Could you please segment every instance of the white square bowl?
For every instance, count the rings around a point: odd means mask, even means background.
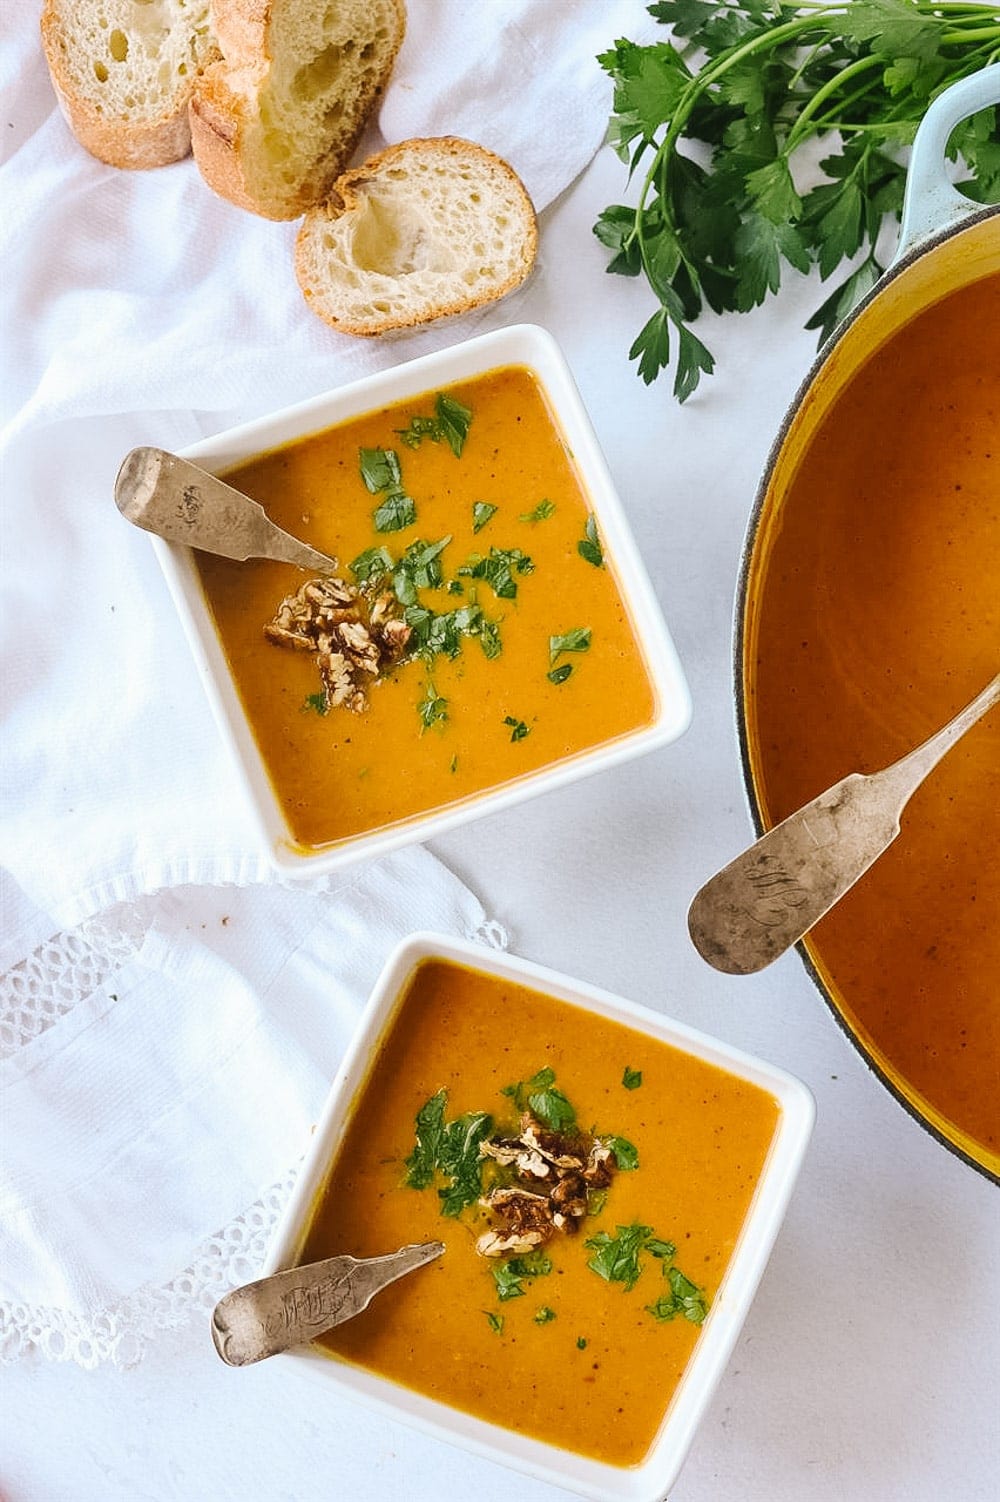
[[[309,1346],[297,1347],[274,1358],[326,1384],[333,1398],[343,1395],[435,1437],[600,1502],[657,1502],[674,1482],[737,1339],[779,1229],[812,1129],[816,1109],[809,1089],[789,1074],[693,1029],[630,1002],[527,961],[471,943],[420,932],[404,940],[387,960],[333,1083],[290,1200],[277,1229],[262,1275],[296,1265],[312,1209],[340,1146],[355,1102],[416,966],[425,959],[443,959],[519,983],[652,1036],[768,1091],[778,1101],[779,1115],[773,1141],[732,1255],[690,1360],[647,1457],[638,1465],[623,1468],[594,1460],[469,1415]]]
[[[182,456],[218,474],[254,456],[392,403],[403,401],[499,367],[520,364],[533,372],[550,400],[558,426],[571,451],[627,605],[654,690],[655,710],[653,722],[607,745],[594,748],[457,803],[314,850],[303,850],[293,839],[246,716],[201,586],[191,550],[156,538],[152,541],[179,613],[220,732],[232,752],[265,846],[276,868],[290,874],[322,874],[363,856],[374,857],[406,843],[430,838],[467,821],[666,744],[681,735],[690,721],[690,699],[682,671],[595,435],[566,362],[551,335],[536,325],[516,325],[489,333],[387,370],[261,419],[224,432],[183,450]]]

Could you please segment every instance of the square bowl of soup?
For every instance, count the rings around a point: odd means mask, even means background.
[[[232,561],[154,540],[222,734],[233,752],[267,849],[279,869],[321,871],[431,835],[667,743],[685,730],[691,710],[683,674],[594,433],[564,358],[545,330],[524,324],[498,330],[386,371],[187,448],[183,455],[253,497],[280,526],[338,561],[335,575],[314,577],[271,560]]]
[[[738,1335],[778,1231],[810,1134],[815,1109],[808,1089],[788,1074],[657,1013],[517,958],[430,933],[406,939],[387,962],[333,1085],[264,1271],[271,1272],[341,1254],[376,1257],[413,1243],[443,1241],[445,1253],[380,1293],[361,1315],[276,1358],[328,1385],[331,1400],[354,1399],[449,1442],[592,1498],[654,1502],[672,1485]]]

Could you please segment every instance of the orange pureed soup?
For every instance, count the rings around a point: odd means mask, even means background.
[[[756,775],[769,821],[776,822],[851,771],[870,772],[887,765],[924,740],[979,692],[1000,667],[1000,277],[991,276],[951,294],[913,319],[870,358],[823,419],[782,502],[764,572],[753,592],[756,626],[747,711]],[[840,1008],[893,1083],[983,1165],[1000,1172],[1000,713],[995,709],[951,751],[908,805],[897,841],[808,938],[808,949]]]
[[[779,1106],[771,1094],[664,1042],[518,984],[450,962],[431,960],[417,966],[355,1102],[343,1141],[315,1207],[297,1260],[305,1262],[340,1253],[378,1255],[410,1242],[442,1240],[446,1253],[377,1298],[365,1313],[324,1336],[320,1346],[338,1357],[485,1420],[613,1465],[628,1466],[643,1460],[659,1429],[730,1259],[778,1124]],[[562,1124],[562,1147],[585,1154],[596,1138],[613,1145],[617,1170],[603,1189],[588,1190],[588,1210],[573,1233],[555,1230],[534,1251],[483,1256],[476,1243],[494,1221],[480,1201],[519,1173],[488,1156],[496,1140],[512,1141],[529,1117],[541,1123],[539,1139],[551,1151],[544,1125]],[[457,1120],[453,1141],[472,1143],[456,1179],[454,1158],[435,1136],[435,1108],[446,1133]],[[531,1179],[533,1193],[555,1195],[544,1179]]]
[[[240,564],[202,554],[197,559],[202,585],[258,746],[295,841],[307,849],[323,846],[469,798],[648,726],[655,715],[654,691],[619,586],[573,461],[538,382],[525,367],[508,367],[374,412],[269,452],[227,473],[228,480],[262,503],[273,520],[339,561],[346,582],[404,597],[392,606],[414,623],[408,659],[370,685],[363,713],[330,707],[313,656],[272,646],[262,633],[283,598],[299,588],[306,576],[289,566],[258,560]],[[442,397],[469,416],[444,429],[433,432]]]

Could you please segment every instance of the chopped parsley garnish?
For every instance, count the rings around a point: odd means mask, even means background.
[[[393,589],[400,603],[404,606],[417,604],[417,590],[439,588],[443,581],[443,568],[440,556],[452,537],[448,535],[431,544],[418,539],[409,545],[402,556],[392,568]]]
[[[307,695],[301,707],[303,712],[311,711],[321,716],[327,715],[330,708],[326,690]]]
[[[701,1325],[706,1317],[708,1306],[702,1291],[674,1266],[664,1266],[664,1273],[670,1285],[670,1293],[662,1295],[646,1308],[659,1321],[668,1321],[680,1316],[697,1325]]]
[[[541,1306],[536,1312],[534,1316],[534,1324],[543,1325],[556,1319],[556,1312],[548,1306]]]
[[[373,515],[375,531],[382,533],[399,531],[413,524],[416,519],[416,507],[413,499],[400,491],[391,494],[377,507]]]
[[[438,694],[433,684],[428,680],[423,698],[418,704],[417,709],[421,721],[422,731],[428,729],[437,724],[442,724],[448,720],[448,701]]]
[[[391,556],[384,547],[377,546],[367,549],[356,557],[348,566],[359,586],[374,585],[393,570],[393,561]]]
[[[359,448],[359,467],[362,480],[371,494],[378,494],[387,491],[395,491],[401,488],[401,471],[398,456],[395,451],[381,448]]]
[[[444,1123],[444,1116],[447,1100],[447,1091],[442,1088],[424,1104],[416,1116],[415,1127],[416,1145],[405,1163],[407,1171],[405,1181],[408,1186],[415,1189],[424,1189],[432,1183],[437,1164]]]
[[[473,554],[457,571],[459,575],[484,580],[499,598],[512,599],[517,596],[517,583],[514,575],[528,575],[535,569],[531,558],[518,548],[506,549],[492,547],[487,556]]]
[[[573,671],[573,665],[570,663],[565,663],[556,668],[551,669],[546,675],[549,681],[556,685],[564,683],[571,675]]]
[[[528,736],[530,732],[530,728],[524,721],[508,715],[504,717],[503,722],[505,726],[511,727],[511,733],[510,738],[511,742],[516,742],[522,740]]]
[[[602,1231],[585,1241],[585,1246],[594,1252],[587,1265],[607,1282],[621,1282],[627,1291],[633,1288],[641,1273],[640,1253],[652,1235],[652,1228],[636,1223],[626,1226],[618,1226],[616,1237]]]
[[[491,1134],[493,1126],[492,1117],[482,1112],[467,1113],[450,1122],[445,1121],[447,1091],[442,1088],[424,1104],[417,1115],[415,1123],[416,1146],[406,1161],[405,1185],[415,1189],[424,1189],[430,1186],[438,1173],[449,1183],[438,1190],[442,1215],[456,1217],[479,1197],[482,1189],[480,1143]]]
[[[576,1344],[577,1350],[586,1350],[588,1343],[587,1339],[581,1336],[577,1338]]]
[[[396,431],[406,445],[413,449],[418,448],[425,437],[436,443],[445,439],[456,458],[461,456],[473,416],[472,412],[454,397],[439,392],[435,398],[435,418],[418,415],[412,416],[406,429]]]
[[[411,629],[410,647],[429,660],[439,653],[452,658],[460,653],[463,637],[478,638],[487,659],[493,659],[501,652],[502,646],[498,624],[488,619],[478,605],[473,602],[454,611],[437,613],[421,605],[409,605],[404,611],[404,619]]]
[[[497,1334],[502,1334],[504,1323],[504,1317],[491,1311],[483,1311],[489,1324],[491,1329]]]
[[[458,757],[457,754],[452,756],[449,769],[451,773],[455,773],[458,766]]]
[[[489,660],[495,659],[503,649],[498,624],[483,617],[478,634],[481,646],[485,656]]]
[[[447,1124],[443,1130],[438,1151],[438,1166],[443,1176],[450,1179],[451,1183],[438,1191],[441,1202],[441,1215],[456,1218],[463,1209],[477,1200],[482,1192],[482,1168],[479,1150],[480,1143],[489,1135],[493,1127],[492,1117],[481,1111],[466,1114]]]
[[[578,541],[577,548],[579,555],[595,567],[599,568],[603,567],[604,557],[594,515],[590,514],[586,522],[584,538]]]
[[[643,1077],[642,1071],[633,1069],[626,1065],[621,1083],[626,1090],[632,1091],[638,1088],[642,1085]]]
[[[474,533],[478,533],[490,520],[499,508],[495,505],[481,501],[475,501],[472,506],[472,523]]]
[[[639,1157],[637,1149],[631,1142],[624,1138],[616,1135],[603,1135],[600,1140],[613,1152],[618,1169],[625,1172],[633,1171],[639,1167]]]
[[[556,1072],[546,1066],[529,1079],[505,1086],[500,1092],[511,1099],[519,1112],[528,1108],[543,1125],[554,1131],[565,1131],[574,1127],[576,1123],[576,1111],[563,1093],[555,1087]]]
[[[540,501],[533,510],[520,514],[519,520],[526,523],[536,523],[549,518],[556,512],[555,504],[550,500],[546,498]]]
[[[590,650],[592,633],[591,628],[587,627],[580,627],[563,634],[551,635],[549,641],[550,663],[554,664],[559,656],[567,652],[581,653]]]
[[[510,1264],[502,1262],[492,1266],[491,1271],[497,1290],[497,1295],[500,1301],[507,1301],[524,1295],[524,1289],[519,1278],[512,1272]]]

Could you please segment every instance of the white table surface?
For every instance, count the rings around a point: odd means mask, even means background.
[[[787,1067],[807,1082],[818,1100],[818,1124],[797,1191],[746,1327],[672,1495],[676,1502],[975,1502],[1000,1494],[1000,1420],[998,1414],[1000,1243],[997,1190],[933,1141],[880,1086],[836,1025],[793,954],[759,977],[736,981],[708,970],[686,939],[685,910],[696,887],[750,836],[735,742],[730,669],[732,599],[745,522],[767,448],[813,350],[801,326],[819,297],[799,276],[779,299],[748,318],[705,319],[699,328],[719,359],[719,373],[682,409],[673,403],[666,378],[647,390],[627,361],[627,347],[651,309],[644,284],[605,275],[606,257],[589,231],[599,209],[623,195],[621,164],[606,150],[542,220],[539,273],[512,312],[550,328],[568,356],[617,482],[690,681],[695,707],[692,727],[677,745],[454,834],[435,847],[511,930],[511,949],[661,1010]],[[0,1498],[8,1502],[189,1502],[438,1501],[443,1496],[487,1502],[555,1502],[565,1494],[417,1435],[267,1364],[236,1373],[217,1362],[202,1318],[155,1340],[139,1368],[84,1370],[31,1357],[0,1373]],[[485,326],[510,320],[501,305]]]

